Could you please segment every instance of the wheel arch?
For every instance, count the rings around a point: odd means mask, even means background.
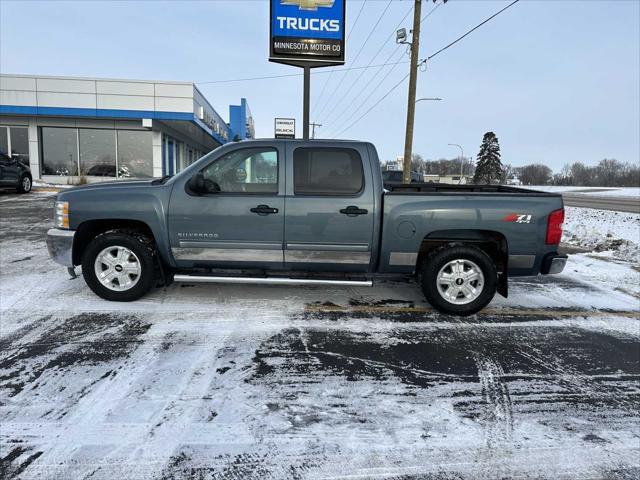
[[[73,264],[78,265],[82,263],[82,255],[92,239],[101,234],[111,230],[129,230],[142,233],[157,243],[152,230],[145,222],[137,220],[123,219],[100,219],[96,220],[88,220],[80,224],[77,228],[74,238],[72,256]]]
[[[502,233],[490,230],[472,229],[450,229],[448,230],[440,230],[431,232],[422,239],[419,249],[416,265],[416,271],[424,260],[433,250],[441,247],[447,245],[453,246],[458,245],[463,245],[472,246],[479,249],[489,256],[495,263],[498,273],[498,285],[497,290],[500,295],[508,297],[508,242],[506,238]]]

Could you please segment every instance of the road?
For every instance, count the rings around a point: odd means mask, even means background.
[[[590,208],[608,210],[612,210],[624,212],[640,213],[640,198],[634,197],[610,197],[588,194],[590,195],[575,193],[561,193],[566,206]]]
[[[634,479],[640,474],[640,325],[637,290],[628,291],[638,283],[637,266],[577,255],[563,275],[512,280],[509,299],[497,297],[482,314],[464,319],[437,314],[425,303],[416,285],[387,282],[370,289],[219,285],[172,285],[134,303],[110,303],[93,296],[81,278],[73,280],[47,258],[42,236],[51,223],[52,195],[38,194],[26,196],[0,195],[0,478],[49,479],[325,479]]]

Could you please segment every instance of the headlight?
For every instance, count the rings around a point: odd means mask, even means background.
[[[58,228],[69,229],[69,202],[56,201],[55,204],[55,211],[54,216],[55,226]]]

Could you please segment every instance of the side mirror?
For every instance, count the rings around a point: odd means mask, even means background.
[[[206,193],[205,181],[204,176],[202,172],[197,172],[189,181],[188,186],[191,191],[197,194],[202,194]]]

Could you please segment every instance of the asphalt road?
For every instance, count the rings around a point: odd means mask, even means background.
[[[597,282],[607,271],[633,275],[633,267],[589,259],[559,276],[512,280],[509,299],[498,298],[480,315],[463,319],[437,314],[424,302],[416,285],[388,282],[372,289],[176,284],[133,303],[110,304],[94,296],[81,279],[69,280],[64,270],[48,260],[42,236],[51,223],[52,195],[0,196],[0,478],[37,479],[366,479],[637,479],[640,473],[640,327],[638,298]]]
[[[610,197],[588,194],[590,195],[575,193],[562,193],[565,206],[579,207],[619,211],[623,212],[640,213],[640,198],[634,197]]]

